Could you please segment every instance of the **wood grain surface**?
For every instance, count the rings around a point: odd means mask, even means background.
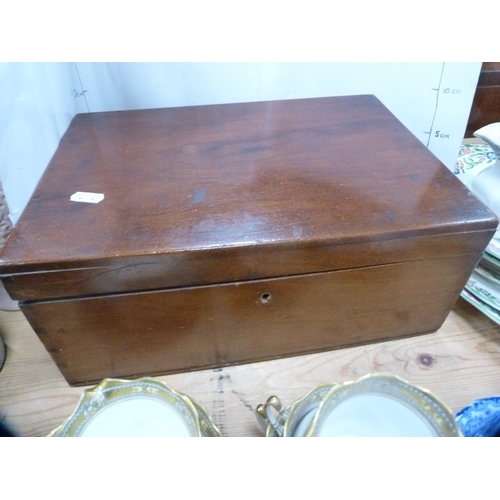
[[[412,238],[483,231],[490,237],[498,221],[439,160],[372,95],[83,114],[75,116],[0,257],[0,274],[25,274],[22,284],[38,283],[41,272],[66,270],[52,281],[86,281],[87,293],[112,293],[119,290],[144,290],[158,287],[156,262],[166,276],[174,269],[175,284],[159,284],[163,286],[183,286],[290,275],[299,261],[301,273],[336,270],[340,260],[349,268],[353,246],[371,248],[371,244]],[[76,191],[104,193],[105,199],[98,204],[76,203],[69,200]],[[420,259],[420,245],[406,246],[401,254],[392,253],[393,262]],[[356,266],[377,265],[382,252],[377,248]],[[80,294],[79,288],[68,287],[67,296]],[[96,280],[94,275],[106,273],[103,280]],[[5,287],[10,290],[11,280],[5,279]],[[315,255],[309,267],[309,254]],[[20,284],[14,291],[22,294]]]
[[[340,382],[355,379],[367,373],[388,372],[399,375],[411,382],[429,389],[455,412],[475,399],[500,394],[500,328],[460,298],[440,330],[433,334],[345,349],[232,367],[158,377],[176,389],[188,394],[202,404],[225,436],[264,436],[253,414],[255,407],[274,394],[279,396],[284,404],[289,404],[317,385],[327,382]],[[0,332],[7,346],[7,362],[0,374],[0,417],[20,436],[45,436],[72,413],[84,388],[74,388],[69,386],[21,313],[0,311]]]
[[[497,218],[372,95],[366,95],[84,114],[75,116],[0,257],[0,277],[13,298],[22,298],[21,309],[70,383],[82,385],[109,376],[123,377],[220,367],[435,331],[441,325],[497,227]],[[99,204],[74,203],[70,198],[77,190],[104,194]],[[273,299],[265,304],[259,299],[267,293]]]
[[[482,254],[472,254],[289,277],[139,293],[21,303],[21,309],[69,383],[73,385],[84,385],[109,377],[121,378],[164,374],[244,363],[325,350],[435,331],[440,327]]]

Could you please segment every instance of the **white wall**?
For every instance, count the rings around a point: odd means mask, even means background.
[[[16,223],[60,141],[72,118],[80,109],[72,93],[75,79],[75,65],[70,63],[0,63],[0,180],[3,186],[12,221]]]
[[[0,63],[0,175],[14,224],[19,217],[72,118],[78,112],[164,107],[324,96],[373,93],[425,144],[452,170],[466,125],[480,69],[481,63],[439,63],[50,63]],[[446,88],[457,91],[444,93]]]

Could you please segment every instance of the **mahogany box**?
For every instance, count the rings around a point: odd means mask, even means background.
[[[436,331],[442,324],[497,227],[497,218],[372,95],[81,114],[75,116],[1,255],[0,276],[11,297],[20,301],[20,308],[70,385],[92,384],[106,377],[135,377],[209,368],[302,354]],[[104,198],[96,204],[71,199],[76,192],[103,194]]]

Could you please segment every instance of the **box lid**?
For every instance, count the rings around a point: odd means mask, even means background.
[[[368,95],[82,114],[74,118],[1,255],[0,269],[5,285],[16,298],[48,297],[152,289],[167,286],[182,286],[279,276],[425,258],[427,253],[482,251],[497,225],[496,218],[373,96]],[[99,204],[70,201],[75,192],[103,193],[104,198]],[[479,232],[475,243],[464,237],[459,247],[450,248],[450,236],[472,231]]]

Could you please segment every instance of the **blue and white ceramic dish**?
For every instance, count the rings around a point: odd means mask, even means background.
[[[490,397],[477,400],[456,413],[456,420],[465,438],[466,437],[500,437],[500,397]]]

